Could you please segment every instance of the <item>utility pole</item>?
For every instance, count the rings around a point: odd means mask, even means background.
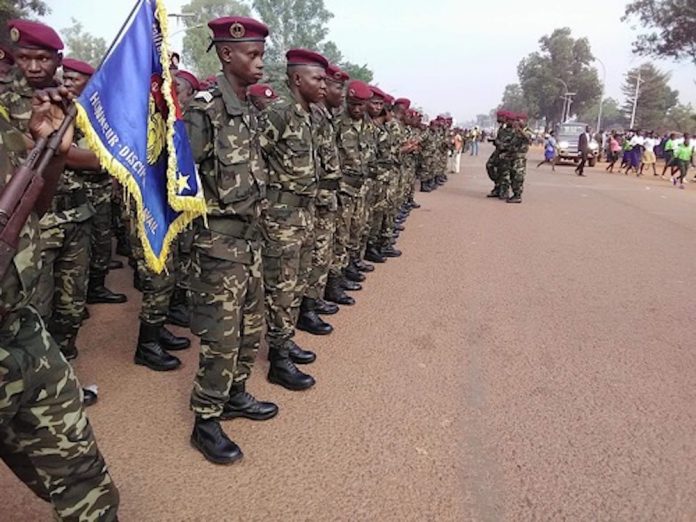
[[[632,114],[630,124],[630,129],[634,128],[637,106],[640,89],[640,85],[642,81],[641,78],[641,70],[639,67],[636,80],[636,84],[635,95],[633,103]]]
[[[602,67],[603,73],[601,94],[600,97],[599,107],[596,128],[597,133],[601,128],[601,122],[603,110],[603,106],[604,98],[606,83],[606,68],[604,64],[600,59],[595,57],[595,59]]]

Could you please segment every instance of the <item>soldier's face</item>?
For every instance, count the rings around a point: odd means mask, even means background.
[[[18,67],[31,87],[36,88],[44,88],[50,86],[55,76],[56,72],[62,61],[62,55],[57,52],[44,49],[40,49],[24,48],[20,47],[15,50],[15,60]]]
[[[64,70],[63,75],[63,83],[66,88],[72,94],[77,97],[81,94],[88,82],[91,77],[74,71]]]
[[[264,66],[263,59],[265,51],[265,44],[262,42],[241,42],[229,44],[218,45],[218,56],[225,70],[228,71],[239,80],[242,85],[246,86],[254,84],[261,80]]]
[[[362,102],[352,101],[353,100],[347,102],[347,111],[350,117],[355,120],[359,120],[363,118],[366,108],[366,103]]]
[[[342,106],[343,102],[343,84],[331,81],[326,82],[327,89],[326,90],[326,102],[329,107],[334,108],[338,108]]]
[[[301,97],[308,103],[318,103],[325,99],[327,91],[326,74],[323,68],[311,66],[305,67],[296,67],[292,76],[293,82],[297,88]]]
[[[194,90],[191,84],[185,79],[180,77],[176,77],[176,90],[177,98],[181,107],[184,108],[188,107],[195,94]]]
[[[367,110],[370,117],[374,118],[380,116],[383,111],[384,107],[384,101],[380,98],[375,97],[368,101],[367,106]]]

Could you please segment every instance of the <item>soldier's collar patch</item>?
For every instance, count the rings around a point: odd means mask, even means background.
[[[239,39],[244,37],[246,33],[246,29],[245,28],[241,23],[237,22],[234,22],[230,27],[229,32],[230,30],[230,35],[234,38]]]
[[[21,34],[20,36],[20,31],[15,27],[13,27],[10,31],[10,37],[12,41],[16,43],[20,40]]]

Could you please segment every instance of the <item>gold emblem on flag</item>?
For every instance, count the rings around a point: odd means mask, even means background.
[[[242,38],[244,37],[246,33],[246,29],[245,28],[241,23],[237,22],[234,22],[230,27],[230,33],[232,37],[237,39]]]

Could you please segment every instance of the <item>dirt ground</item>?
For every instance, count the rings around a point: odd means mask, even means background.
[[[605,174],[601,164],[584,178],[574,176],[570,167],[536,169],[531,156],[523,205],[511,205],[483,197],[491,188],[483,167],[491,148],[484,146],[479,157],[463,156],[462,169],[442,190],[417,196],[423,208],[413,213],[398,245],[405,255],[379,267],[355,296],[359,304],[329,319],[337,330],[324,339],[300,334],[297,342],[318,352],[318,361],[309,368],[318,384],[308,392],[290,392],[267,383],[265,352],[260,355],[248,389],[260,398],[276,401],[282,410],[277,418],[260,424],[240,419],[224,423],[225,429],[244,450],[244,461],[224,468],[207,463],[187,442],[192,423],[187,401],[197,362],[197,345],[182,354],[182,370],[160,375],[132,364],[139,305],[129,269],[111,272],[108,284],[130,296],[125,306],[90,306],[92,315],[80,335],[76,372],[84,384],[98,383],[100,400],[88,413],[121,494],[121,521],[349,521],[696,520],[696,345],[692,327],[696,306],[696,183],[680,191],[664,180]],[[50,510],[0,465],[0,521],[51,521]]]

